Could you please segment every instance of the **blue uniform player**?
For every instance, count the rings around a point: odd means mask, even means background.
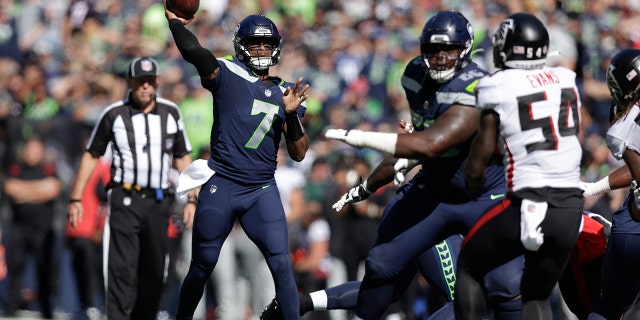
[[[440,11],[425,24],[420,37],[421,55],[408,63],[402,81],[411,110],[414,132],[410,134],[384,133],[331,129],[326,132],[326,137],[343,141],[357,148],[372,148],[393,156],[384,160],[361,185],[353,188],[336,203],[335,208],[365,199],[369,194],[393,179],[396,157],[418,159],[422,167],[410,182],[401,188],[396,196],[386,208],[378,232],[378,238],[366,261],[364,278],[359,288],[356,310],[356,316],[363,319],[379,319],[391,303],[400,297],[412,280],[418,267],[418,257],[449,236],[466,233],[474,224],[484,210],[493,206],[504,198],[506,191],[502,165],[492,165],[486,169],[487,179],[477,200],[473,202],[465,193],[463,167],[466,162],[471,141],[478,127],[480,111],[475,108],[474,88],[478,80],[488,74],[469,59],[473,38],[471,25],[464,16],[454,11]],[[519,293],[519,277],[502,278],[498,289],[492,291],[501,302],[512,303]],[[515,259],[513,265],[516,274],[521,273],[521,260]],[[514,313],[519,318],[519,304]]]
[[[269,67],[279,62],[281,39],[275,24],[265,16],[251,15],[240,21],[234,35],[235,57],[216,58],[210,51],[201,47],[196,37],[183,26],[191,21],[179,18],[169,10],[165,10],[175,42],[184,59],[195,66],[201,78],[201,85],[212,93],[214,100],[214,121],[211,133],[211,155],[204,167],[210,174],[205,174],[197,201],[192,244],[193,252],[189,270],[181,286],[177,319],[190,319],[203,293],[205,284],[217,262],[222,245],[237,219],[248,236],[262,252],[274,279],[277,300],[281,303],[284,319],[299,319],[297,290],[289,258],[287,224],[274,177],[277,152],[283,133],[289,155],[294,161],[302,161],[310,143],[298,117],[304,116],[307,85],[302,85],[301,78],[294,84],[269,75]],[[193,179],[204,176],[197,162],[184,172],[193,173]]]

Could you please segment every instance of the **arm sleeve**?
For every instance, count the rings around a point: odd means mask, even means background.
[[[200,45],[195,35],[186,29],[182,22],[176,18],[169,21],[169,27],[172,33],[175,42],[184,59],[195,67],[201,77],[206,78],[212,75],[219,66],[219,64],[215,56],[211,52]]]

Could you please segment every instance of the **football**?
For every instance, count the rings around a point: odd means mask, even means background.
[[[179,17],[185,19],[192,19],[195,15],[199,8],[199,0],[167,0],[167,9],[175,14]]]

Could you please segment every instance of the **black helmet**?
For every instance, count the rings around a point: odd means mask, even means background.
[[[613,117],[620,113],[626,113],[629,107],[640,100],[640,50],[636,49],[625,49],[615,55],[612,59],[606,74],[606,80],[612,99],[611,116]]]
[[[271,66],[276,65],[279,61],[281,49],[281,38],[275,24],[269,19],[261,15],[249,15],[241,21],[238,25],[233,38],[235,53],[236,57],[246,65],[251,68],[259,70],[267,69]],[[262,42],[269,43],[272,47],[272,53],[270,57],[252,57],[248,49],[247,45],[252,42],[257,40],[258,37]]]
[[[451,10],[447,10],[438,12],[426,22],[423,28],[419,39],[422,58],[429,70],[429,74],[432,79],[441,82],[445,82],[451,79],[455,73],[468,64],[469,58],[473,43],[473,30],[471,25],[467,19],[459,12]],[[453,49],[459,49],[461,50],[454,68],[440,71],[431,69],[427,56],[437,46],[449,46]]]
[[[549,44],[549,37],[547,29],[539,19],[533,15],[526,13],[516,13],[509,16],[503,20],[492,37],[493,53],[493,60],[496,68],[508,68],[531,69],[541,68],[545,65]]]

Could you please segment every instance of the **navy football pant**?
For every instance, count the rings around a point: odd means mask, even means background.
[[[455,262],[462,240],[460,235],[454,235],[424,253],[420,255],[420,270],[422,274],[432,286],[436,287],[448,301],[452,301],[455,281]],[[354,310],[356,306],[358,293],[360,288],[361,281],[352,281],[333,287],[325,289],[328,298],[327,305],[327,310],[342,309]],[[398,300],[402,295],[394,296],[394,302]]]
[[[623,311],[633,303],[640,289],[640,278],[639,274],[640,266],[640,234],[616,233],[615,218],[614,222],[607,246],[607,250],[604,257],[604,261],[602,277],[602,300],[595,305],[593,311],[601,315],[607,319],[619,319]]]
[[[379,319],[393,301],[403,294],[418,270],[418,256],[449,236],[457,234],[465,234],[482,214],[487,209],[498,203],[506,193],[505,187],[500,187],[485,193],[475,201],[460,203],[444,203],[438,198],[433,196],[433,191],[413,183],[402,188],[393,200],[386,206],[380,225],[376,243],[370,252],[365,264],[365,275],[359,293],[356,315],[363,319]]]
[[[263,254],[274,279],[277,299],[281,307],[286,320],[299,319],[299,303],[297,289],[289,259],[287,223],[275,181],[262,185],[243,186],[215,174],[200,190],[194,222],[192,244],[193,249],[190,267],[181,287],[177,319],[190,319],[203,293],[206,282],[217,262],[222,245],[237,219],[247,235],[257,246]]]
[[[459,235],[454,235],[439,243],[418,257],[419,270],[423,277],[445,297],[448,302],[452,302],[454,294],[456,261],[463,238]],[[498,271],[489,273],[484,280],[493,301],[494,319],[499,320],[518,320],[520,316],[520,299],[515,299],[519,294],[520,278],[523,266],[522,258],[518,258],[500,267]],[[325,289],[328,298],[327,305],[327,310],[342,309],[352,310],[356,307],[361,281],[352,281],[337,286]],[[431,319],[453,319],[453,303],[448,303],[429,317]],[[402,296],[394,296],[394,302]]]

